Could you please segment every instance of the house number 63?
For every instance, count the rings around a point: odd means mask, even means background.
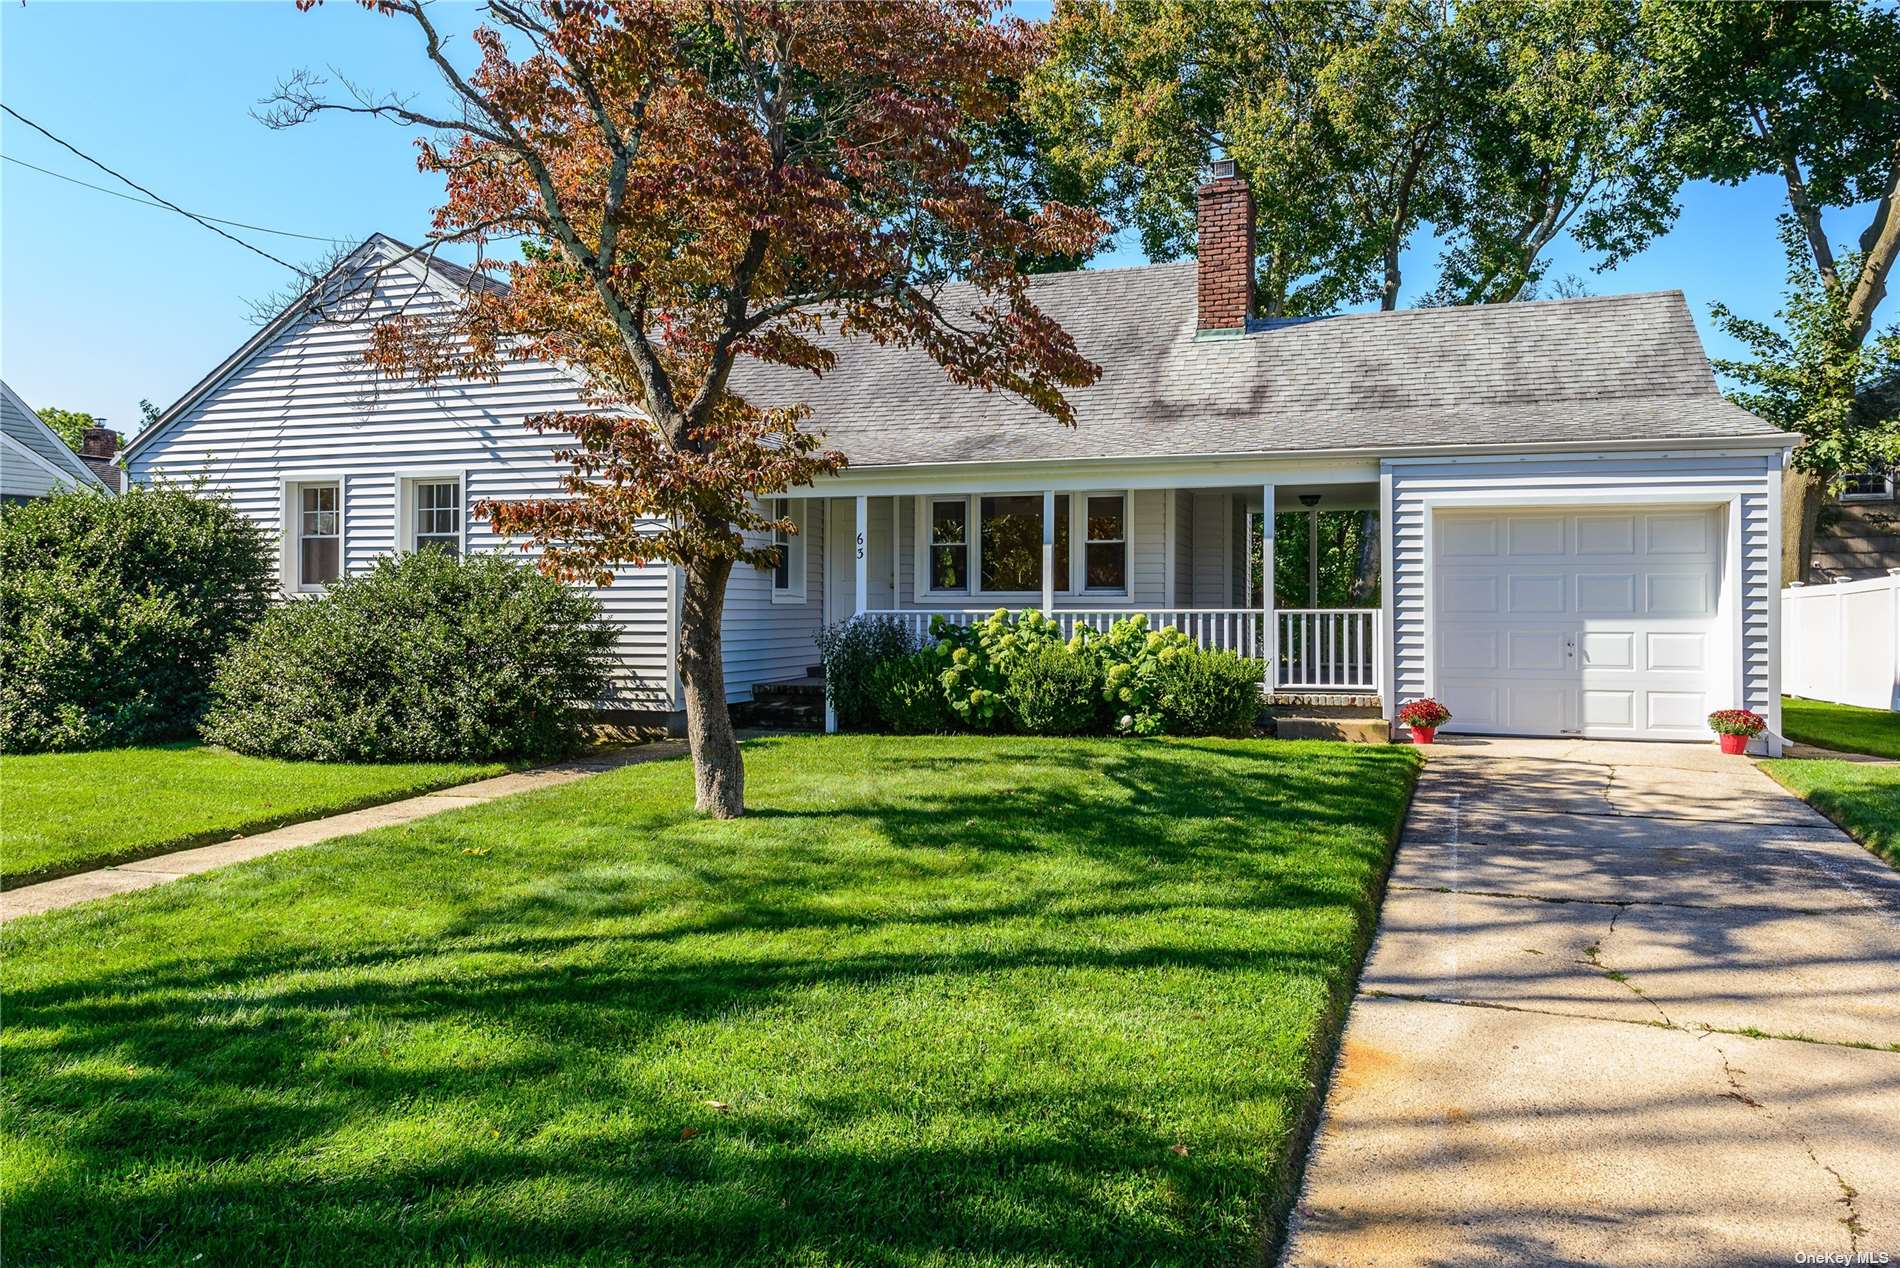
[[[856,533],[856,557],[860,559],[865,558],[865,549],[866,537],[863,532]]]

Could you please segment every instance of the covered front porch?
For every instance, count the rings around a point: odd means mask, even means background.
[[[1041,609],[1067,633],[1084,626],[1105,632],[1115,621],[1142,614],[1152,628],[1175,627],[1207,649],[1227,650],[1265,662],[1267,692],[1282,696],[1340,696],[1371,704],[1387,690],[1381,633],[1382,569],[1377,480],[1367,471],[1360,478],[1178,487],[961,488],[816,499],[806,509],[824,520],[807,526],[822,548],[822,588],[827,622],[859,614],[898,620],[923,639],[936,619],[967,625],[1000,609]]]

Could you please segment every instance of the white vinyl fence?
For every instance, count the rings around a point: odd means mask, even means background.
[[[1785,693],[1806,698],[1881,709],[1900,710],[1900,574],[1866,580],[1792,587],[1782,591],[1782,686]]]

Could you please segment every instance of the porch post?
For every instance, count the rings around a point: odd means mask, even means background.
[[[1261,590],[1257,600],[1260,604],[1263,624],[1262,648],[1265,663],[1264,688],[1269,694],[1277,687],[1278,637],[1274,589],[1275,567],[1275,485],[1269,482],[1262,485],[1262,540],[1261,545],[1262,565]]]
[[[863,613],[868,606],[868,495],[857,495],[855,502],[854,528],[855,532],[855,592],[854,615]]]
[[[1317,507],[1308,511],[1307,561],[1308,565],[1308,594],[1306,606],[1310,608],[1320,608],[1317,590],[1318,576],[1318,566]]]
[[[1053,612],[1055,587],[1054,566],[1055,519],[1055,491],[1046,489],[1043,494],[1041,568],[1042,589],[1041,602],[1042,613],[1047,616]]]

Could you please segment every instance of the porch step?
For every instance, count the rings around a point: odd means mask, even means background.
[[[773,683],[754,684],[752,702],[745,710],[746,725],[781,731],[822,731],[824,722],[824,687],[822,677],[809,677]]]
[[[1378,744],[1391,743],[1392,729],[1377,709],[1360,706],[1302,706],[1289,708],[1273,708],[1268,710],[1268,724],[1277,737],[1283,739],[1309,739]]]

